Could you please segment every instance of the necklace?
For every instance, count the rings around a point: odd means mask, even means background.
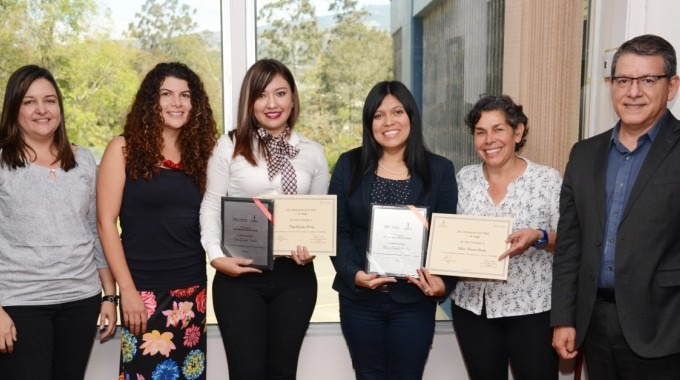
[[[162,161],[162,165],[168,168],[175,170],[182,170],[182,163],[181,161],[177,163],[167,159],[165,159]]]
[[[387,172],[394,175],[404,175],[408,173],[408,168],[407,168],[400,172],[391,170],[386,167],[379,161],[378,162],[378,166]]]

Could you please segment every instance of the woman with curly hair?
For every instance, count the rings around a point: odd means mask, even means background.
[[[200,242],[199,208],[206,185],[207,163],[217,139],[216,123],[202,81],[192,70],[180,63],[161,63],[149,72],[144,79],[127,116],[123,134],[110,142],[101,161],[97,186],[97,215],[99,231],[105,254],[120,290],[122,323],[120,374],[126,378],[166,378],[174,378],[205,379],[205,305],[207,280],[205,266],[205,254]],[[116,223],[119,219],[122,232],[119,237]]]
[[[213,298],[215,311],[228,360],[229,380],[295,379],[301,346],[316,303],[317,283],[313,262],[314,256],[303,246],[299,246],[288,256],[276,256],[273,271],[263,271],[250,267],[251,260],[224,256],[220,246],[222,226],[220,209],[222,196],[252,197],[264,194],[325,194],[328,186],[328,166],[321,145],[297,133],[294,129],[300,110],[300,102],[294,78],[289,69],[278,60],[264,59],[258,61],[248,70],[242,83],[238,107],[237,128],[220,138],[208,166],[208,185],[201,208],[202,241],[212,265],[217,271],[213,284]]]
[[[508,380],[508,363],[515,379],[557,380],[558,376],[558,356],[552,348],[552,331],[550,324],[552,265],[557,225],[559,218],[559,201],[562,178],[556,169],[533,162],[518,154],[527,142],[528,120],[522,105],[516,104],[508,95],[490,95],[479,99],[469,112],[464,121],[473,137],[474,148],[482,162],[463,167],[457,174],[458,194],[458,214],[499,217],[512,217],[514,230],[505,240],[511,245],[498,259],[509,258],[507,281],[465,278],[459,281],[452,295],[452,322],[470,379]]]

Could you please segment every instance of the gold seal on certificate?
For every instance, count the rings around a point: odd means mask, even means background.
[[[274,264],[272,248],[273,232],[272,223],[273,201],[268,199],[248,198],[222,197],[221,213],[222,223],[222,248],[226,256],[244,258],[253,260],[252,267],[263,269],[272,270]]]
[[[274,226],[273,249],[274,255],[289,255],[298,245],[306,246],[310,254],[317,256],[336,256],[337,195],[262,195],[274,200]]]
[[[492,217],[433,213],[431,220],[429,242],[426,263],[425,267],[433,274],[466,277],[503,280],[507,280],[508,258],[499,261],[498,257],[508,249],[509,245],[506,241],[507,237],[512,231],[512,218],[506,217]]]
[[[416,270],[422,267],[425,250],[427,243],[427,208],[408,205],[382,205],[372,204],[369,240],[367,251],[366,272],[401,278],[408,276],[418,277]]]

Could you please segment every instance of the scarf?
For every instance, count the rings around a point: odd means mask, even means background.
[[[265,144],[269,153],[269,159],[267,160],[268,176],[271,182],[276,174],[281,173],[283,190],[285,194],[297,194],[297,183],[295,170],[288,158],[294,158],[299,152],[299,149],[294,147],[288,143],[285,139],[290,133],[290,129],[287,125],[284,130],[279,136],[275,137],[270,134],[263,128],[257,128],[257,135]]]

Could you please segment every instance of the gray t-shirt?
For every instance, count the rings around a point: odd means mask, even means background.
[[[54,170],[54,175],[50,174],[50,169],[32,164],[13,170],[0,166],[0,306],[48,305],[75,301],[93,296],[102,291],[97,269],[107,266],[97,233],[95,192],[96,162],[88,150],[78,147],[75,154],[78,166],[66,172],[59,168]]]

